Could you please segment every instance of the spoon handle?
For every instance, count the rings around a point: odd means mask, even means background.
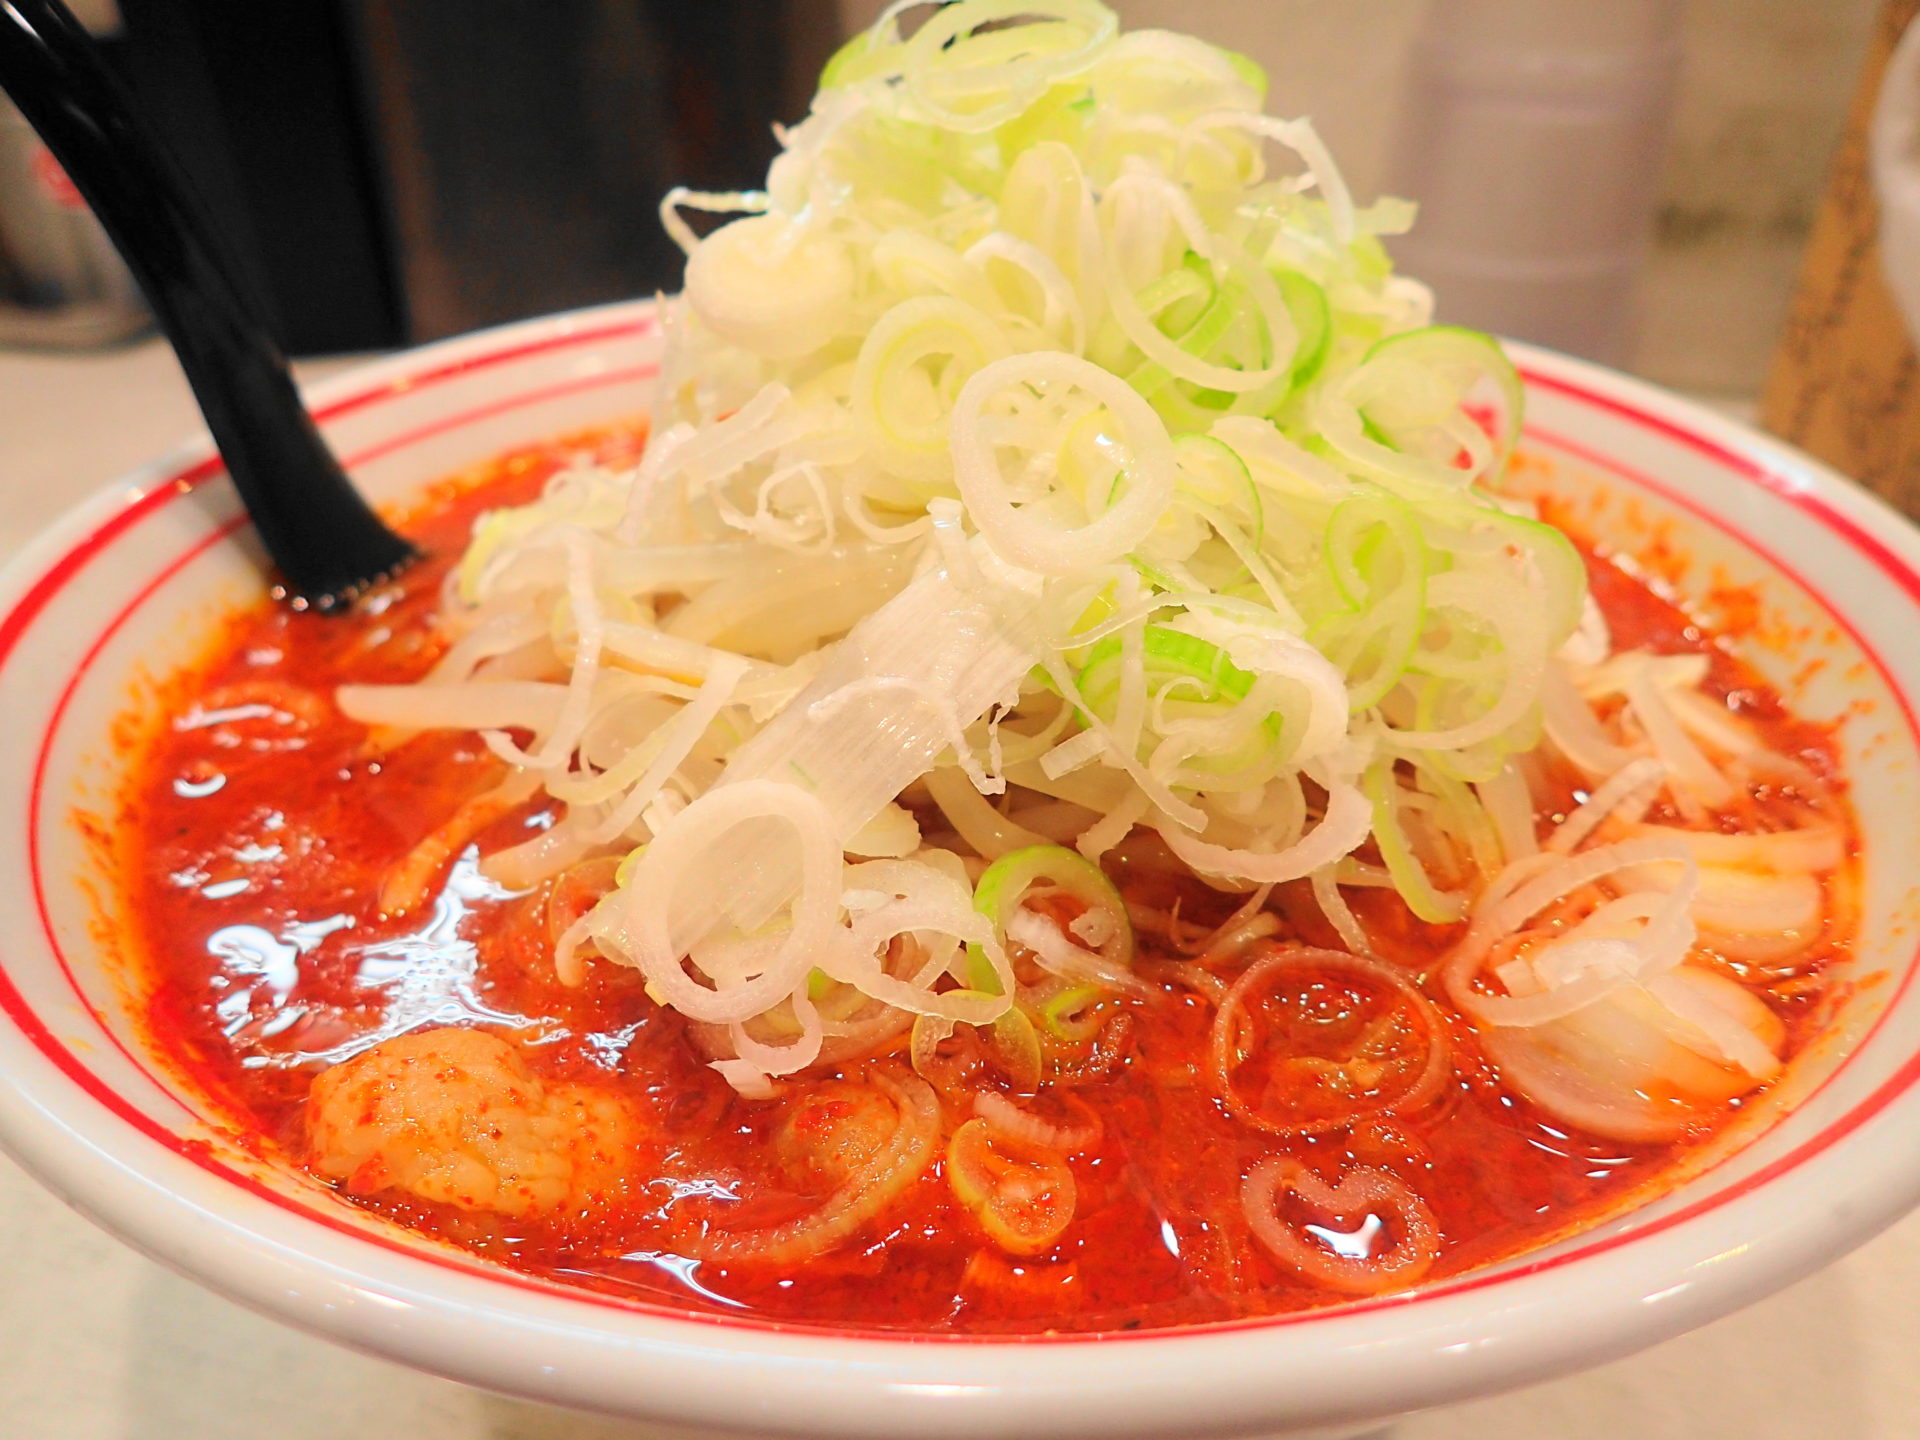
[[[221,455],[296,608],[332,609],[413,558],[413,549],[384,525],[347,479],[300,400],[284,356],[268,334],[216,229],[175,164],[138,117],[126,95],[98,57],[88,34],[58,0],[0,0],[0,88],[4,88],[67,172],[126,260],[178,356]]]

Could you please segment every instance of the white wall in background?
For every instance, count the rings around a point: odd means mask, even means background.
[[[1657,241],[1644,281],[1635,369],[1667,384],[1736,395],[1757,391],[1788,299],[1799,256],[1880,0],[1687,0],[1683,68]],[[1168,25],[1246,52],[1268,69],[1273,111],[1312,115],[1362,197],[1378,185],[1397,118],[1407,47],[1426,0],[1109,0],[1128,26]],[[849,31],[877,14],[883,0],[839,0]]]

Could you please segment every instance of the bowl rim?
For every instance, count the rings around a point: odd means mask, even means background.
[[[1833,1258],[1920,1201],[1920,1155],[1902,1160],[1900,1145],[1866,1143],[1920,1109],[1920,1052],[1818,1134],[1736,1184],[1650,1222],[1509,1266],[1330,1309],[1169,1330],[1021,1337],[830,1331],[747,1318],[698,1315],[560,1287],[470,1258],[408,1249],[277,1195],[138,1121],[27,1006],[0,960],[0,1012],[52,1068],[0,1076],[0,1137],[43,1181],[126,1240],[248,1304],[348,1343],[484,1386],[624,1411],[633,1378],[692,1381],[694,1390],[644,1412],[697,1423],[755,1423],[813,1434],[823,1413],[846,1433],[986,1434],[1044,1419],[1057,1434],[1126,1433],[1192,1420],[1195,1401],[1234,1424],[1371,1416],[1515,1383],[1543,1370],[1598,1362],[1727,1311]],[[1645,384],[1536,347],[1507,342],[1527,383],[1597,407],[1686,446],[1801,509],[1920,600],[1920,532],[1880,501],[1790,448]],[[657,326],[652,302],[631,302],[507,325],[393,356],[311,387],[307,399],[323,423],[439,382],[549,351],[638,339]],[[19,593],[0,621],[1,662],[54,593],[143,514],[222,473],[204,435],[72,510],[0,571],[0,591]],[[1840,1148],[1877,1177],[1870,1200],[1848,1208],[1848,1227],[1753,1227],[1745,1266],[1720,1265],[1733,1222],[1824,1210],[1808,1162]],[[1669,484],[1590,452],[1591,462],[1628,476],[1746,545],[1819,598],[1823,591],[1728,518]],[[1579,1346],[1539,1323],[1575,1276],[1583,1294],[1613,1293],[1616,1312],[1592,1314]],[[1206,1384],[1139,1386],[1135,1344],[1180,1347]],[[1382,1385],[1355,1353],[1400,1352],[1419,1382]],[[295,1220],[275,1225],[220,1192],[236,1181]],[[79,1087],[101,1112],[48,1103],[48,1082]],[[727,1394],[742,1365],[778,1356],[785,1368],[753,1364],[755,1396]],[[1358,1407],[1333,1391],[1363,1374],[1377,1383]],[[1285,1330],[1300,1353],[1278,1358],[1263,1337]],[[402,435],[348,458],[351,465],[398,448]],[[108,625],[82,659],[67,694],[114,629]],[[1489,1311],[1469,1298],[1496,1286],[1504,1307]],[[224,1243],[193,1246],[182,1235],[196,1225]],[[1283,1372],[1300,1384],[1294,1396],[1271,1393]],[[189,1184],[180,1164],[201,1167],[212,1182]],[[1547,444],[1579,451],[1577,442],[1535,431]],[[1913,721],[1908,696],[1889,678],[1889,689]],[[150,595],[152,584],[130,598],[122,619]],[[1072,1355],[1072,1375],[1042,1357]],[[202,548],[240,526],[238,520],[203,539]],[[451,428],[444,416],[410,435]]]

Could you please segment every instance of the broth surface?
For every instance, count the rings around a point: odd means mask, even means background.
[[[776,1226],[817,1206],[826,1184],[790,1157],[793,1107],[810,1097],[830,1121],[850,1102],[806,1080],[772,1103],[743,1100],[707,1064],[678,1014],[650,1002],[636,972],[596,961],[579,989],[553,977],[552,936],[584,902],[548,884],[513,894],[485,879],[464,847],[435,882],[431,903],[399,917],[382,914],[378,895],[389,869],[504,772],[476,737],[434,731],[385,751],[331,705],[336,684],[416,680],[444,648],[432,625],[443,580],[480,510],[529,498],[579,449],[616,462],[637,453],[637,435],[605,434],[517,451],[445,487],[407,525],[430,558],[338,620],[266,606],[235,617],[202,666],[176,680],[124,812],[122,858],[145,971],[149,1026],[159,1050],[267,1150],[305,1158],[305,1103],[317,1073],[385,1038],[429,1026],[474,1026],[512,1037],[535,1077],[617,1095],[635,1119],[629,1171],[594,1204],[518,1219],[344,1182],[353,1200],[519,1270],[658,1304],[825,1326],[987,1333],[1161,1328],[1306,1308],[1352,1297],[1300,1281],[1253,1243],[1239,1205],[1242,1178],[1269,1155],[1294,1156],[1326,1175],[1365,1165],[1402,1177],[1430,1206],[1443,1246],[1430,1280],[1488,1264],[1592,1223],[1656,1189],[1708,1131],[1674,1144],[1633,1144],[1581,1135],[1499,1086],[1467,1024],[1450,1024],[1452,1071],[1441,1098],[1420,1111],[1309,1136],[1275,1137],[1234,1119],[1208,1084],[1209,1004],[1176,972],[1192,958],[1143,936],[1142,967],[1158,994],[1094,1007],[1118,1059],[1080,1084],[1051,1086],[1056,1114],[1097,1113],[1102,1136],[1070,1159],[1076,1218],[1056,1244],[1022,1257],[987,1243],[935,1164],[851,1242],[798,1266],[720,1262],[681,1242],[708,1227]],[[1788,717],[1776,697],[1674,604],[1586,547],[1593,589],[1620,646],[1711,655],[1711,690],[1763,731],[1772,747],[1833,778],[1829,737]],[[1261,1001],[1286,1016],[1263,1103],[1313,1105],[1284,1093],[1287,1059],[1343,1048],[1393,1007],[1391,997],[1344,972],[1293,970]],[[1845,942],[1831,931],[1775,974],[1732,964],[1787,1025],[1789,1057],[1806,1041],[1826,968]],[[1241,900],[1140,863],[1137,849],[1108,867],[1130,902],[1208,926],[1226,920]],[[1459,931],[1413,921],[1390,891],[1353,901],[1388,959],[1421,978]],[[1275,893],[1281,940],[1336,944],[1302,883]],[[477,841],[484,854],[554,821],[553,803],[539,797],[485,826]],[[1361,1241],[1322,1226],[1331,1249]]]

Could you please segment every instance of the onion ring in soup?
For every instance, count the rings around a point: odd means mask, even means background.
[[[1237,1119],[1273,1135],[1323,1134],[1375,1115],[1418,1109],[1436,1097],[1452,1073],[1447,1026],[1439,1012],[1409,979],[1385,963],[1333,950],[1293,946],[1275,949],[1241,973],[1215,1012],[1210,1038],[1211,1072],[1220,1097]],[[1292,981],[1298,988],[1290,1004],[1273,992]],[[1257,1071],[1264,1083],[1251,1095],[1247,1079]],[[1283,1025],[1280,1035],[1265,1033]]]

